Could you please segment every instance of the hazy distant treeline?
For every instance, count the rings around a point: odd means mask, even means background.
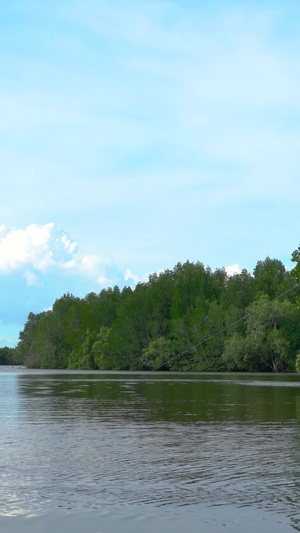
[[[100,294],[90,293],[83,300],[68,293],[56,300],[52,310],[36,314],[30,313],[14,355],[15,359],[30,367],[45,368],[145,370],[157,369],[185,371],[197,370],[260,371],[294,371],[296,356],[300,348],[300,308],[294,303],[299,289],[288,292],[295,285],[295,281],[280,260],[267,258],[258,262],[252,275],[245,270],[229,278],[224,269],[211,270],[200,263],[179,263],[171,270],[151,275],[148,282],[138,284],[134,290],[126,286],[122,291],[117,287],[102,290]],[[280,299],[271,300],[284,293]]]

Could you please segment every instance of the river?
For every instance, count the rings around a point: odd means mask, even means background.
[[[60,371],[38,371],[0,367],[0,473],[0,532],[131,533],[196,532],[209,533],[251,531],[277,532],[300,531],[300,375],[246,374],[136,373]]]

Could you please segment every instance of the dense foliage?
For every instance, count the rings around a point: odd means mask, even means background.
[[[299,289],[290,290],[295,286],[295,280],[280,261],[268,258],[258,262],[252,275],[245,270],[238,274],[228,277],[224,269],[213,271],[199,263],[177,264],[174,269],[151,275],[147,283],[139,283],[134,290],[126,286],[122,291],[117,287],[102,290],[100,294],[90,293],[83,300],[67,293],[55,301],[52,310],[36,314],[30,313],[16,349],[17,357],[30,367],[84,369],[159,370],[294,371],[297,352],[300,348],[300,308],[295,304]]]
[[[11,365],[18,364],[18,360],[16,359],[17,351],[12,348],[6,346],[0,348],[0,365]]]

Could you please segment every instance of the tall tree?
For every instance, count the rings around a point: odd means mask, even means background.
[[[300,284],[300,244],[299,246],[292,254],[292,261],[297,264],[296,265],[292,271],[292,276],[296,281],[296,282]],[[297,302],[299,306],[300,304],[300,297],[299,292],[298,295],[296,296],[296,300]]]

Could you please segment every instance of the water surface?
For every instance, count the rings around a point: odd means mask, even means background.
[[[179,531],[180,521],[194,532],[197,515],[203,518],[201,531],[218,531],[221,526],[233,531],[236,525],[245,530],[252,525],[257,530],[257,520],[264,520],[264,531],[300,530],[299,490],[300,486],[300,377],[296,375],[259,375],[225,374],[119,373],[36,371],[0,368],[0,439],[1,459],[0,512],[8,530],[22,531],[29,520],[44,520],[44,528],[48,518],[85,516],[100,523],[102,533],[118,531],[117,522],[123,524],[121,531],[166,531],[166,524],[172,524],[172,531]],[[55,530],[67,531],[65,522],[63,528]],[[68,529],[74,532],[74,522]],[[86,531],[101,531],[90,527]]]

